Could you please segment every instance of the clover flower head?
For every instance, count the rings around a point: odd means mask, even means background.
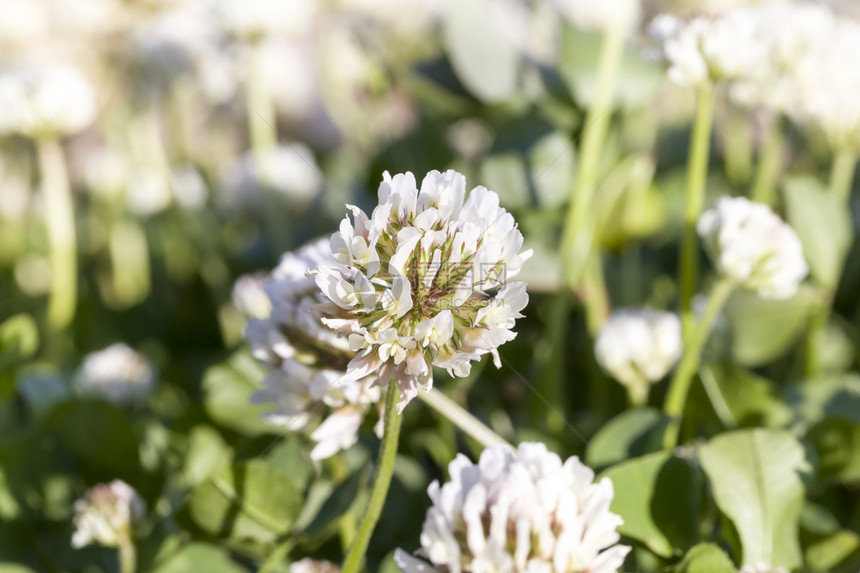
[[[618,526],[623,523],[619,516],[608,511],[614,494],[612,481],[605,477],[595,484],[593,472],[574,456],[564,461],[540,443],[522,443],[515,454],[504,447],[490,447],[483,451],[476,465],[460,454],[449,465],[450,482],[440,485],[436,480],[427,489],[432,503],[426,515],[421,536],[419,554],[429,560],[432,567],[398,549],[394,560],[405,573],[429,572],[462,573],[485,571],[580,573],[610,573],[618,570],[630,548],[619,544]]]
[[[702,214],[697,225],[698,232],[716,268],[726,278],[764,298],[775,299],[786,299],[794,295],[809,270],[803,254],[802,245],[795,231],[768,207],[741,197],[733,198],[720,198],[715,207]]]
[[[218,0],[214,3],[215,13],[225,34],[241,41],[255,42],[266,38],[296,35],[308,29],[314,17],[315,3],[311,0],[246,0],[240,3],[233,0]]]
[[[123,343],[115,343],[102,350],[86,355],[74,377],[74,386],[80,395],[101,397],[116,405],[122,406],[139,404],[145,400],[154,387],[156,380],[155,372],[150,362],[142,355]]]
[[[92,85],[76,68],[63,64],[49,64],[23,67],[0,74],[0,107],[3,111],[0,121],[0,133],[12,133],[31,138],[60,137],[74,134],[88,127],[96,117],[96,96]]]
[[[400,412],[420,389],[432,385],[432,365],[447,369],[452,376],[468,376],[472,361],[490,352],[499,368],[498,346],[516,337],[512,329],[528,301],[524,282],[510,282],[532,251],[521,252],[523,239],[511,214],[499,206],[499,196],[484,187],[475,187],[466,199],[465,177],[452,170],[442,173],[432,170],[424,179],[419,190],[412,172],[391,176],[386,172],[379,190],[379,204],[369,217],[357,207],[348,206],[353,218],[346,217],[331,239],[332,258],[314,272],[317,285],[338,312],[322,318],[324,323],[347,336],[351,349],[356,352],[339,384],[354,380],[375,372],[383,385],[394,378],[401,392]]]
[[[766,564],[759,564],[757,565],[744,565],[739,571],[739,573],[789,573],[788,569],[782,566],[772,567]]]
[[[254,356],[268,367],[268,374],[262,383],[262,388],[252,396],[253,403],[274,404],[274,409],[262,416],[267,422],[295,430],[311,430],[310,438],[317,443],[310,454],[313,459],[323,459],[351,446],[357,441],[359,428],[368,410],[379,401],[381,393],[373,373],[341,384],[334,383],[344,375],[347,365],[354,356],[346,336],[333,331],[322,323],[322,313],[337,314],[337,308],[323,297],[313,279],[307,276],[308,271],[329,260],[331,253],[328,239],[320,239],[284,256],[269,280],[262,282],[262,288],[272,309],[265,318],[250,320],[245,332]]]
[[[680,357],[682,350],[681,326],[678,317],[674,313],[657,311],[649,309],[625,309],[614,312],[599,332],[595,345],[595,354],[598,362],[603,369],[630,390],[631,394],[641,397],[647,396],[649,385],[658,381],[671,369]]]
[[[309,558],[305,558],[291,564],[290,566],[289,573],[339,573],[341,568],[332,562],[321,560],[314,560]]]
[[[640,0],[611,0],[604,2],[596,2],[592,0],[556,0],[555,3],[563,16],[577,26],[586,30],[604,32],[617,27],[628,33],[637,26],[640,20],[642,7]]]
[[[77,500],[74,505],[75,516],[74,517],[75,531],[72,538],[72,545],[77,548],[93,544],[115,547],[130,541],[135,523],[142,519],[145,513],[145,503],[131,486],[121,480],[115,480],[107,484],[100,484],[93,487],[86,492],[83,498]]]

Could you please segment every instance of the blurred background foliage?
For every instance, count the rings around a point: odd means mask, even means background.
[[[830,159],[825,142],[786,124],[787,144],[779,177],[779,207],[802,239],[814,279],[789,301],[766,301],[742,292],[734,293],[707,348],[708,362],[690,396],[680,451],[661,451],[663,385],[655,386],[647,407],[629,408],[623,388],[605,377],[595,362],[581,306],[558,318],[552,294],[559,289],[558,243],[585,115],[595,90],[599,37],[557,19],[548,2],[320,2],[309,29],[248,44],[222,35],[212,18],[179,22],[184,3],[35,0],[47,10],[46,34],[4,44],[0,60],[12,66],[34,49],[74,60],[97,86],[99,114],[94,126],[63,142],[72,182],[79,263],[76,317],[67,329],[52,328],[45,317],[51,270],[33,142],[16,136],[0,142],[0,572],[117,572],[115,549],[94,547],[71,549],[73,502],[91,485],[119,478],[131,484],[147,502],[148,514],[137,540],[140,570],[160,573],[285,571],[287,562],[309,555],[337,561],[366,499],[378,440],[367,430],[356,447],[321,463],[311,462],[307,437],[264,424],[248,399],[264,375],[242,342],[243,307],[231,294],[237,276],[275,266],[281,253],[334,230],[347,203],[371,207],[382,173],[452,168],[498,193],[536,254],[524,270],[531,299],[515,341],[504,345],[500,371],[481,362],[465,380],[436,374],[434,384],[510,441],[539,440],[564,456],[577,455],[614,480],[624,539],[635,547],[626,570],[733,571],[738,555],[780,555],[801,571],[856,571],[860,563],[860,381],[857,372],[860,271],[856,236],[860,204],[833,205],[823,190]],[[644,40],[634,36],[626,48],[600,172],[596,223],[611,305],[672,308],[693,95],[665,81],[662,66],[646,58]],[[393,572],[392,550],[415,548],[427,505],[426,489],[459,450],[474,457],[482,447],[418,402],[408,409],[391,492],[368,558],[368,570]],[[143,406],[125,407],[76,395],[71,381],[84,356],[120,340],[144,354],[157,371],[157,385]],[[747,193],[766,133],[755,114],[719,101],[707,199]],[[835,304],[822,347],[823,370],[812,380],[803,371],[804,333],[832,290]],[[268,185],[253,173],[253,147],[278,165]],[[649,3],[645,12],[698,10],[702,6],[688,1]],[[257,102],[247,85],[261,73],[272,97]],[[254,122],[274,118],[268,142],[253,141]],[[560,321],[565,347],[554,350],[548,332]],[[0,2],[0,20],[11,17],[24,3]]]

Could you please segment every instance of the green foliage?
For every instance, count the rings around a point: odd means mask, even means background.
[[[725,552],[716,545],[709,543],[701,543],[694,546],[689,550],[681,561],[674,568],[674,573],[735,573],[736,570],[731,560]]]

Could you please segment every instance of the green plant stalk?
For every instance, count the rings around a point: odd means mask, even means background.
[[[748,183],[752,170],[752,136],[750,123],[747,111],[736,109],[731,110],[726,126],[723,139],[723,155],[726,165],[726,170],[729,180],[735,185],[744,185]]]
[[[592,215],[603,145],[607,134],[612,111],[613,97],[619,69],[622,60],[625,36],[623,29],[616,27],[606,32],[602,42],[598,75],[598,85],[594,100],[586,116],[576,178],[572,187],[561,244],[562,268],[567,269],[562,279],[569,288],[575,288],[584,274],[594,239],[594,225],[589,223]]]
[[[785,145],[785,140],[780,120],[776,117],[771,126],[767,138],[762,147],[750,196],[751,200],[771,206],[775,205],[777,196],[776,192],[777,184],[782,167],[782,162]]]
[[[372,488],[368,505],[352,544],[346,556],[342,569],[343,573],[359,573],[372,534],[381,515],[393,474],[402,418],[397,412],[397,404],[399,400],[399,390],[395,381],[391,381],[388,386],[384,417],[384,432],[378,458],[376,479]]]
[[[435,388],[431,388],[427,393],[419,392],[418,397],[432,408],[450,421],[468,435],[486,447],[497,446],[505,447],[513,451],[514,447],[462,407]]]
[[[848,147],[838,151],[831,167],[829,190],[834,196],[847,203],[850,198],[855,169],[858,157],[857,150],[852,147]]]
[[[51,282],[48,315],[49,323],[57,330],[63,330],[70,324],[74,317],[77,299],[77,249],[73,203],[63,151],[59,141],[54,139],[42,139],[36,144],[44,198],[46,223],[50,250]]]
[[[129,538],[125,540],[122,540],[118,546],[118,554],[120,569],[120,573],[135,573],[137,568],[137,561],[136,550],[134,544]]]
[[[692,299],[696,291],[699,268],[699,247],[696,226],[703,207],[707,177],[714,104],[714,88],[709,84],[698,88],[696,96],[696,112],[691,141],[691,150],[688,158],[684,223],[680,255],[680,305],[683,337],[685,342],[690,340],[694,319],[691,306]]]
[[[692,380],[700,365],[701,354],[715,320],[734,287],[734,283],[722,278],[713,288],[710,294],[705,311],[701,319],[694,327],[689,336],[684,338],[685,346],[681,359],[670,382],[669,389],[664,404],[664,411],[670,419],[669,424],[664,435],[664,448],[671,449],[677,446],[681,419]]]

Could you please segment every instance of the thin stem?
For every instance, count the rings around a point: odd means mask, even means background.
[[[567,270],[563,278],[569,288],[574,288],[584,273],[593,244],[594,226],[590,221],[594,211],[592,207],[604,144],[611,116],[614,90],[624,48],[624,31],[617,27],[606,32],[602,42],[596,95],[586,117],[576,179],[572,187],[562,240],[561,252],[563,265]]]
[[[431,388],[427,393],[419,392],[419,396],[426,404],[445,417],[465,433],[486,447],[499,446],[505,447],[513,451],[514,447],[462,407],[435,388]]]
[[[754,201],[773,206],[776,201],[776,188],[782,166],[783,157],[785,146],[785,141],[780,121],[777,117],[772,123],[770,127],[767,140],[763,144],[750,197]]]
[[[683,232],[680,255],[680,307],[684,339],[688,340],[693,324],[693,317],[691,305],[696,289],[699,265],[699,244],[695,226],[702,211],[706,184],[714,103],[714,91],[712,86],[707,85],[699,88],[697,92],[696,115],[693,129],[690,154],[688,158],[686,200]]]
[[[686,402],[691,382],[700,365],[701,353],[715,320],[735,285],[728,280],[722,280],[715,284],[709,297],[707,306],[701,319],[684,338],[685,346],[681,359],[670,382],[669,390],[664,403],[664,412],[671,418],[664,437],[664,446],[668,449],[674,448],[677,444],[681,418]]]
[[[275,547],[258,570],[258,573],[271,573],[277,569],[278,565],[284,562],[295,545],[295,541],[291,536]]]
[[[850,198],[855,168],[857,161],[857,151],[852,148],[845,148],[838,151],[834,159],[831,170],[829,188],[830,192],[844,202],[847,202]]]
[[[732,184],[739,186],[747,184],[750,178],[752,167],[752,131],[748,112],[733,107],[730,112],[723,138],[723,156],[725,160],[727,175]]]
[[[384,417],[384,432],[378,458],[376,479],[370,495],[370,499],[363,519],[358,529],[351,547],[346,556],[342,569],[343,573],[357,573],[360,569],[372,534],[381,515],[392,477],[398,445],[399,436],[402,418],[397,412],[397,404],[399,400],[399,392],[396,381],[391,381],[388,389]]]
[[[118,547],[118,554],[120,569],[120,573],[135,573],[137,568],[137,562],[136,549],[133,542],[130,540],[123,540]]]
[[[77,280],[76,239],[73,203],[63,151],[59,142],[51,139],[37,141],[37,151],[44,195],[46,222],[50,247],[51,285],[48,309],[48,318],[51,325],[58,330],[66,328],[71,322],[75,313],[77,298]]]

